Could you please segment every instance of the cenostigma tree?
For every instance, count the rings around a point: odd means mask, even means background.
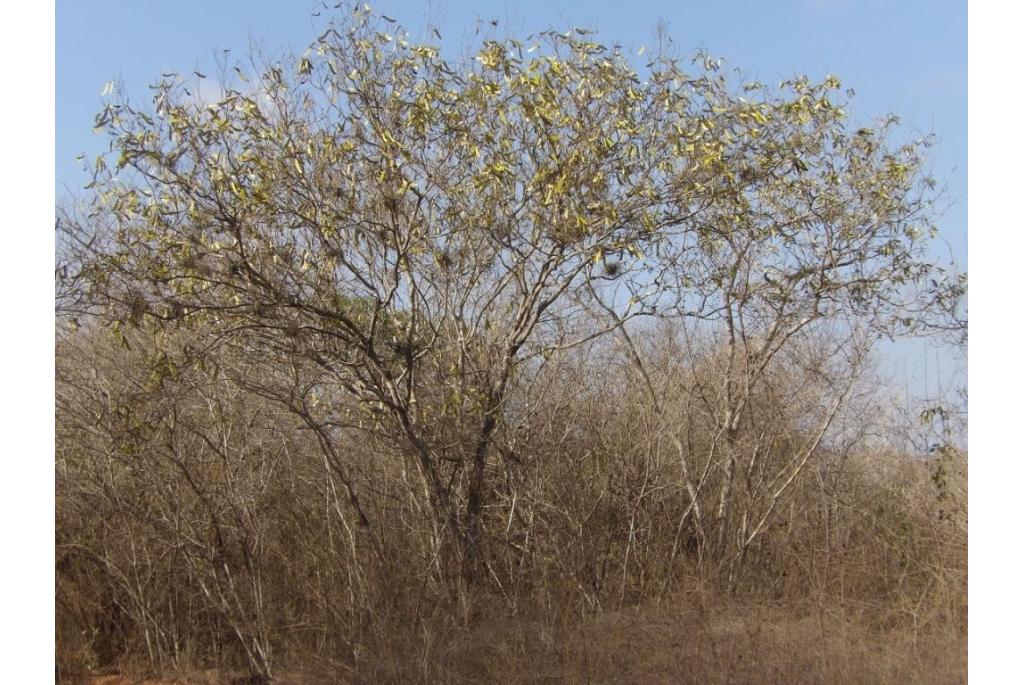
[[[923,238],[931,233],[931,181],[921,172],[927,139],[893,145],[895,118],[867,127],[849,123],[839,80],[735,84],[705,55],[683,62],[664,49],[642,67],[582,29],[543,32],[525,39],[481,39],[471,60],[449,61],[438,44],[417,44],[389,20],[359,9],[332,22],[301,56],[223,69],[223,96],[210,103],[196,101],[183,78],[167,74],[154,85],[151,106],[114,96],[95,123],[110,139],[110,153],[96,159],[89,216],[64,215],[58,223],[68,258],[57,275],[78,284],[90,315],[108,321],[115,336],[126,326],[187,328],[194,341],[172,365],[163,360],[158,373],[201,362],[217,346],[233,346],[251,359],[290,364],[305,381],[280,386],[252,375],[234,381],[273,396],[315,431],[361,525],[372,538],[374,525],[338,448],[348,430],[365,430],[387,438],[416,468],[431,513],[441,579],[471,583],[480,580],[491,449],[512,382],[522,365],[617,330],[628,338],[627,324],[638,316],[666,315],[704,321],[720,334],[726,351],[721,422],[726,447],[709,467],[727,473],[718,502],[716,555],[724,558],[730,534],[731,484],[742,446],[736,437],[744,408],[774,355],[796,336],[823,323],[868,336],[908,329],[907,307],[927,308],[932,267],[924,257]],[[696,506],[699,482],[686,482]]]

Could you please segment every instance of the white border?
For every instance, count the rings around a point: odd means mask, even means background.
[[[972,1],[969,6],[969,266],[972,321],[969,366],[970,433],[969,442],[970,525],[969,530],[969,674],[972,683],[1009,682],[1007,675],[1019,672],[1022,562],[1020,527],[1024,482],[1020,438],[1022,395],[1021,359],[1024,341],[1019,324],[1024,233],[1021,205],[1022,122],[1024,118],[1021,99],[1021,11],[1018,3]]]
[[[0,174],[5,220],[2,230],[0,284],[3,297],[2,354],[5,370],[0,412],[5,429],[0,452],[0,520],[3,524],[0,609],[3,615],[0,642],[5,657],[0,678],[7,682],[47,682],[54,672],[54,350],[53,340],[54,180],[54,138],[55,8],[48,1],[5,4],[0,22],[0,56],[3,66],[3,106],[0,111],[3,139]]]

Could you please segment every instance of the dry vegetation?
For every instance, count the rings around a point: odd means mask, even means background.
[[[962,682],[966,679],[967,457],[946,436],[923,455],[886,436],[915,430],[886,416],[885,390],[871,373],[873,344],[882,335],[967,332],[959,305],[966,284],[925,260],[932,207],[920,141],[893,147],[894,121],[851,127],[835,98],[839,81],[747,87],[742,98],[704,55],[687,76],[664,47],[643,83],[625,58],[579,32],[542,34],[536,57],[512,57],[523,45],[486,40],[471,63],[447,64],[432,47],[409,45],[390,24],[362,11],[338,21],[294,64],[273,63],[215,105],[195,104],[179,81],[160,82],[150,111],[119,100],[99,115],[118,162],[99,162],[89,202],[59,211],[57,374],[57,680],[125,682],[529,682]]]
[[[207,369],[184,369],[172,380],[155,383],[144,357],[102,334],[81,334],[58,345],[58,658],[64,676],[109,671],[171,673],[271,669],[287,682],[963,682],[966,668],[966,497],[964,456],[952,450],[926,461],[869,447],[863,433],[879,429],[858,409],[843,419],[847,442],[821,447],[757,544],[734,567],[731,583],[695,529],[671,432],[701,435],[700,425],[665,426],[660,410],[682,418],[687,399],[668,392],[687,381],[659,368],[666,391],[659,410],[637,392],[631,369],[595,352],[540,369],[529,377],[535,417],[526,425],[503,425],[495,440],[503,455],[490,466],[485,541],[487,579],[474,586],[471,616],[440,580],[431,527],[408,467],[384,446],[355,433],[336,447],[363,495],[369,526],[360,526],[314,434],[297,417],[229,379],[253,373],[249,361],[220,357]],[[752,431],[783,433],[778,405],[751,412]],[[744,491],[738,518],[746,518],[752,493]],[[714,509],[714,489],[709,486],[703,509]]]

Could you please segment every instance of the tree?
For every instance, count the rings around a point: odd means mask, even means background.
[[[730,524],[740,418],[773,356],[804,330],[845,319],[852,330],[894,333],[904,322],[899,312],[924,291],[916,287],[930,273],[920,239],[929,232],[929,182],[921,173],[923,140],[891,147],[892,118],[873,129],[848,125],[838,80],[789,79],[774,89],[754,82],[735,88],[714,60],[699,54],[689,74],[667,46],[639,70],[619,48],[600,45],[587,31],[543,32],[527,41],[483,39],[468,63],[445,60],[438,45],[414,44],[389,21],[362,9],[331,23],[302,56],[223,70],[224,97],[211,104],[196,102],[182,77],[166,76],[154,85],[151,108],[116,98],[98,115],[96,125],[110,136],[111,154],[96,159],[90,216],[59,222],[69,256],[58,276],[80,283],[85,298],[122,338],[124,327],[186,328],[194,342],[160,373],[202,361],[225,346],[258,364],[291,368],[289,378],[238,376],[233,382],[272,398],[304,421],[348,492],[349,505],[369,536],[376,526],[337,447],[353,429],[378,436],[415,465],[431,518],[442,578],[465,587],[478,582],[484,572],[482,514],[487,504],[492,447],[516,373],[526,365],[618,329],[639,316],[678,315],[724,332],[726,349],[721,424],[728,449],[710,466],[725,472],[717,513],[717,556],[724,555]]]

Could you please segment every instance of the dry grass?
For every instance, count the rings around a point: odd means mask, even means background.
[[[905,627],[881,629],[870,612],[848,607],[803,605],[753,605],[695,609],[669,605],[640,608],[594,616],[575,622],[556,624],[512,618],[483,621],[469,628],[440,632],[428,638],[395,639],[350,669],[331,671],[324,667],[319,675],[283,673],[277,681],[295,685],[332,682],[371,683],[659,683],[966,683],[967,661],[965,636],[953,633],[923,635]],[[156,681],[115,675],[82,680],[92,685],[223,685],[249,682],[243,676],[210,671]]]

